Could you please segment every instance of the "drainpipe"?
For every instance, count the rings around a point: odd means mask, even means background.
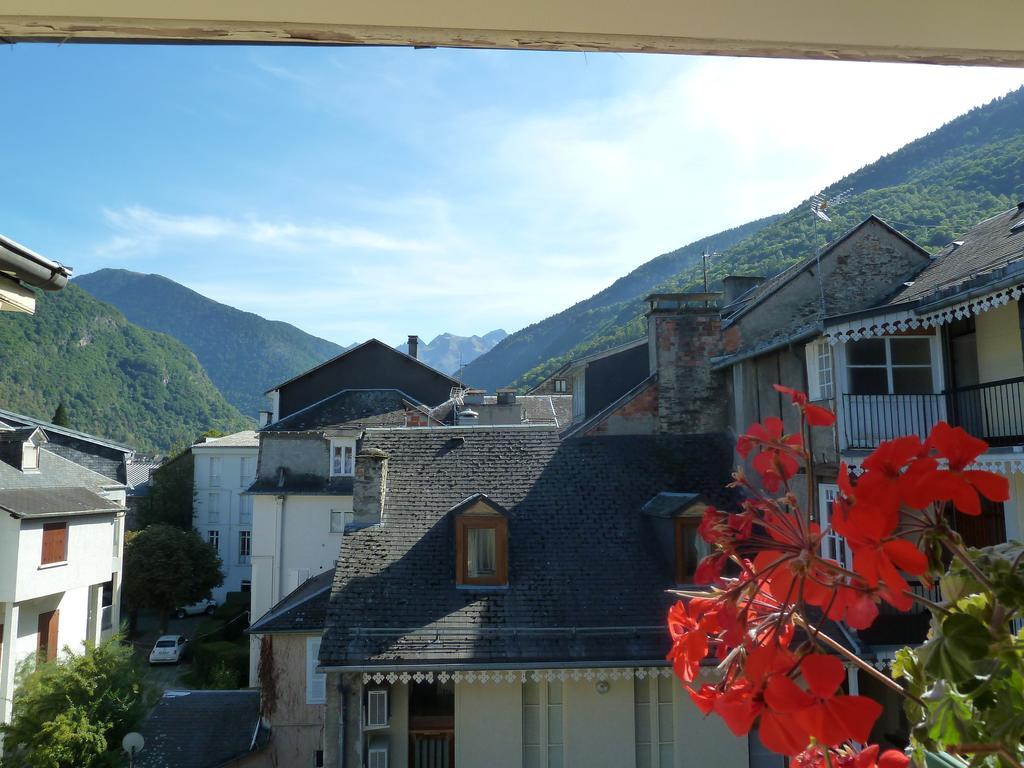
[[[13,278],[34,287],[49,291],[59,290],[66,285],[71,274],[72,269],[42,256],[0,234],[0,272],[13,273]]]

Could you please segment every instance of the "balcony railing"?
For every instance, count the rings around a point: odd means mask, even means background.
[[[873,449],[882,441],[909,434],[925,437],[935,421],[945,420],[988,442],[991,446],[1005,446],[1024,443],[1024,376],[994,382],[958,388],[935,394],[863,395],[844,394],[841,421],[845,446],[852,449]]]

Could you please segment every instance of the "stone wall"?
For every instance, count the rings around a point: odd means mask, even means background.
[[[654,339],[654,360],[658,387],[657,432],[679,434],[717,432],[726,427],[726,408],[728,399],[724,377],[711,369],[711,357],[721,354],[721,323],[717,308],[685,308],[669,312],[655,311],[650,314],[648,320]]]

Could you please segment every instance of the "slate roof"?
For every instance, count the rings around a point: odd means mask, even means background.
[[[49,431],[117,450],[126,453],[133,453],[133,448],[97,436],[60,426],[35,418],[4,409],[0,409],[0,419],[12,425],[33,426],[41,427],[45,431]]]
[[[36,488],[0,489],[0,509],[18,518],[62,517],[80,515],[114,513],[124,510],[120,505],[105,498],[88,488],[74,487],[62,487],[60,488]]]
[[[47,442],[39,447],[39,472],[23,472],[4,461],[0,461],[0,488],[6,489],[23,488],[42,488],[75,486],[89,488],[93,490],[123,487],[121,483],[52,452]]]
[[[622,436],[561,440],[555,428],[509,427],[432,430],[369,430],[364,445],[390,454],[383,523],[344,536],[330,602],[320,662],[324,666],[373,667],[406,665],[588,663],[663,660],[668,647],[663,617],[671,600],[672,564],[663,553],[668,541],[656,534],[652,518],[640,512],[644,504],[663,491],[699,493],[711,503],[728,505],[732,495],[727,489],[733,457],[731,441],[724,435],[684,436]],[[509,512],[509,587],[463,589],[455,586],[454,524],[448,511],[475,492],[485,494]]]
[[[285,632],[301,632],[318,633],[324,629],[331,588],[334,578],[334,569],[323,572],[305,582],[290,593],[250,626],[245,632],[259,634]]]
[[[974,283],[983,284],[1001,277],[999,270],[1024,257],[1024,225],[1013,231],[1011,227],[1024,221],[1024,203],[1018,206],[979,223],[957,240],[963,244],[958,246],[951,243],[934,256],[934,261],[915,280],[912,285],[899,292],[889,304],[897,304],[925,298],[932,294],[969,287]]]
[[[405,401],[418,404],[414,399],[396,389],[349,390],[340,392],[322,401],[281,419],[261,429],[268,432],[301,431],[324,428],[364,428],[374,426],[405,426]]]
[[[258,690],[242,690],[220,691],[205,690],[201,691],[167,691],[149,714],[139,730],[145,740],[145,747],[134,759],[135,768],[218,768],[263,746],[266,735],[258,731],[260,719]]]
[[[200,442],[193,444],[192,448],[258,448],[259,442],[257,433],[253,430],[245,430],[217,438],[207,438]]]
[[[286,471],[281,473],[277,479],[257,480],[244,493],[261,495],[272,494],[322,495],[351,495],[353,491],[353,477],[326,477],[315,475],[305,475],[297,476],[288,474]]]

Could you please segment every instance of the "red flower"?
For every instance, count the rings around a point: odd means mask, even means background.
[[[911,760],[901,752],[894,750],[888,750],[879,757],[878,753],[879,749],[878,745],[869,745],[859,752],[854,752],[848,748],[841,751],[829,750],[828,760],[820,746],[815,745],[794,758],[790,764],[795,768],[906,768]]]
[[[790,720],[823,745],[833,746],[849,741],[866,742],[872,728],[882,711],[882,705],[864,696],[835,695],[846,676],[842,663],[835,657],[822,654],[810,654],[802,660],[800,668],[809,690],[805,691],[788,677],[776,676],[769,683],[765,692],[765,703],[776,713],[790,716]],[[807,747],[806,741],[795,749],[783,754],[796,755]],[[793,748],[791,741],[786,747]]]
[[[948,470],[935,470],[919,477],[913,487],[914,497],[911,501],[914,507],[922,508],[933,501],[950,500],[962,513],[978,516],[981,512],[979,495],[998,502],[1009,500],[1008,480],[1004,476],[988,471],[966,469],[989,447],[986,442],[973,437],[961,428],[950,427],[946,422],[939,422],[932,429],[927,440],[927,445],[948,461]]]
[[[759,474],[766,489],[773,493],[796,474],[799,468],[797,458],[802,450],[802,438],[798,435],[785,435],[783,421],[776,417],[768,417],[761,423],[756,423],[750,426],[747,431],[737,442],[737,451],[744,460],[756,450],[752,463],[753,468]]]
[[[708,632],[717,628],[716,613],[702,613],[701,608],[707,608],[695,600],[690,600],[692,612],[688,612],[687,605],[679,601],[669,610],[668,626],[673,645],[666,659],[672,662],[676,674],[681,680],[689,682],[695,679],[699,671],[701,661],[708,655]]]
[[[812,426],[832,426],[835,422],[837,417],[830,411],[822,406],[813,405],[808,402],[808,396],[804,393],[794,389],[775,384],[774,388],[779,392],[789,396],[792,404],[800,408],[806,419],[808,424]]]
[[[881,443],[863,462],[864,473],[858,478],[854,495],[859,498],[870,498],[875,505],[895,518],[911,487],[916,483],[904,473],[912,463],[916,464],[914,473],[934,469],[936,465],[933,459],[926,458],[927,449],[917,436],[906,436]]]

